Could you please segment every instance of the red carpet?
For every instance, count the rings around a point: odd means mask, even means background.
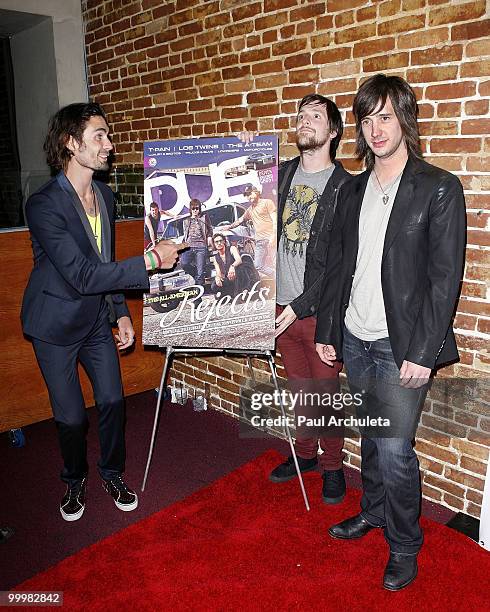
[[[18,586],[18,590],[64,590],[64,608],[68,610],[241,610],[306,610],[353,611],[382,609],[447,611],[488,609],[488,578],[490,574],[490,555],[469,539],[439,524],[424,519],[425,545],[419,557],[419,577],[412,585],[398,593],[386,592],[380,584],[388,552],[381,531],[370,532],[362,541],[344,542],[331,539],[326,533],[327,526],[357,512],[360,492],[350,490],[344,503],[335,507],[326,506],[320,499],[321,481],[317,473],[308,473],[305,480],[313,510],[306,513],[297,481],[275,486],[266,479],[279,457],[276,451],[270,451],[191,496],[87,548]]]

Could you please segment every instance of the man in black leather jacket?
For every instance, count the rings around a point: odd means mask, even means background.
[[[329,533],[333,538],[348,539],[358,538],[375,528],[383,528],[391,552],[382,583],[388,590],[398,590],[408,585],[417,575],[417,557],[423,538],[418,519],[421,495],[418,462],[412,443],[432,370],[441,364],[456,360],[458,355],[451,322],[462,276],[465,244],[465,205],[461,183],[455,176],[422,160],[417,123],[417,102],[411,87],[402,78],[377,74],[363,83],[354,99],[353,112],[356,120],[358,157],[366,161],[367,170],[341,189],[333,227],[318,315],[316,337],[318,354],[325,363],[333,365],[335,359],[343,359],[351,389],[363,393],[358,416],[376,419],[382,416],[391,426],[366,427],[360,422],[363,489],[360,514],[330,528]]]
[[[299,387],[318,392],[326,378],[330,383],[324,389],[330,392],[338,391],[338,374],[342,365],[338,362],[330,367],[321,362],[316,353],[314,341],[315,319],[339,186],[351,177],[335,158],[343,129],[342,120],[338,109],[332,101],[318,94],[305,96],[299,103],[296,127],[296,143],[300,152],[300,156],[281,164],[279,170],[277,256],[277,343],[289,381],[298,380]],[[302,430],[297,427],[295,448],[301,472],[319,468],[323,478],[322,498],[327,503],[340,503],[345,495],[345,483],[342,465],[343,432],[316,431],[310,428]],[[296,470],[291,456],[271,472],[270,479],[274,482],[284,482],[296,476]],[[306,417],[312,407],[308,405],[300,409]],[[323,453],[317,458],[319,441]]]

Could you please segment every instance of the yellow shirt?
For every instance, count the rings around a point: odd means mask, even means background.
[[[88,214],[87,213],[87,217],[89,222],[96,241],[99,252],[101,252],[101,239],[102,229],[101,224],[100,213],[99,213],[94,217]]]

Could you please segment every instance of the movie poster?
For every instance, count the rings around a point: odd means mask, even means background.
[[[143,314],[143,344],[159,346],[259,350],[274,349],[276,241],[277,221],[277,174],[278,148],[277,137],[257,135],[251,143],[245,144],[235,137],[146,142],[144,146],[144,192],[145,214],[144,237],[145,250],[151,249],[155,241],[166,239],[187,243],[189,248],[180,253],[179,262],[172,271],[150,273],[150,291],[144,295]]]

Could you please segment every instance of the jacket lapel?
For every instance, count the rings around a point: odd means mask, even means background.
[[[394,201],[392,210],[388,224],[385,238],[382,259],[383,261],[385,257],[402,226],[404,221],[407,217],[413,199],[415,187],[415,182],[416,162],[409,157],[405,166],[397,193]]]
[[[99,203],[99,207],[101,215],[102,235],[102,255],[99,251],[93,232],[82,204],[77,194],[72,185],[63,172],[60,172],[56,178],[61,188],[68,197],[75,209],[80,219],[88,239],[94,251],[101,260],[105,262],[110,261],[111,244],[110,233],[110,228],[106,204],[100,190],[97,185],[93,183],[95,192]],[[110,254],[106,260],[107,252]]]

